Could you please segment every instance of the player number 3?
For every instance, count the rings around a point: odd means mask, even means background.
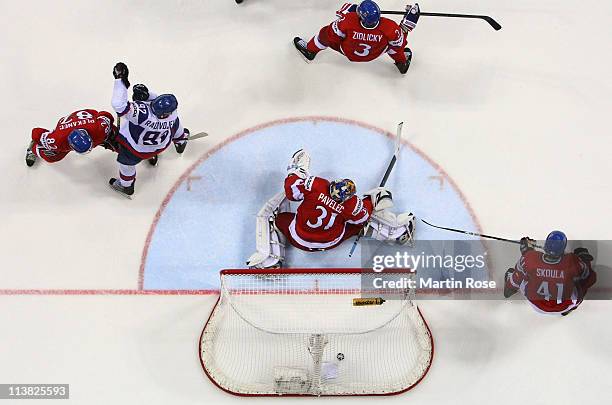
[[[358,56],[363,57],[367,56],[370,52],[370,48],[371,50],[372,46],[366,44],[360,43],[359,46],[363,47],[363,50],[358,52],[359,51],[354,51],[354,54]]]
[[[316,206],[315,209],[321,212],[321,215],[317,217],[316,222],[312,223],[309,219],[307,222],[308,226],[314,229],[318,228],[322,226],[325,219],[328,215],[328,212],[326,208],[322,206]],[[333,225],[336,219],[337,213],[332,213],[327,224],[324,228],[324,230],[330,229]]]

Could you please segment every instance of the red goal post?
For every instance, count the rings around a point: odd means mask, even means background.
[[[392,280],[414,279],[414,271],[403,269],[376,273],[369,269],[276,269],[272,270],[222,270],[220,296],[205,325],[200,338],[200,360],[205,373],[216,386],[230,393],[243,396],[360,395],[395,395],[409,390],[423,379],[430,367],[434,350],[431,332],[414,300],[414,292],[409,283],[385,284],[399,287],[389,288],[372,287],[373,279],[388,278]]]

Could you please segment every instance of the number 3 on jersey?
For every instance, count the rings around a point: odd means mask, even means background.
[[[308,226],[314,229],[320,228],[324,223],[329,214],[327,209],[322,206],[316,206],[316,210],[321,213],[316,219],[314,223],[309,220],[307,222]],[[323,229],[328,231],[332,227],[338,214],[333,212],[330,217]]]
[[[363,48],[363,50],[361,51],[354,51],[354,54],[358,56],[363,57],[367,56],[370,52],[370,50],[372,47],[372,46],[362,43],[361,43],[357,45]]]

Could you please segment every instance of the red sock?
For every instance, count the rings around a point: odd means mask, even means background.
[[[322,50],[316,45],[315,40],[316,36],[315,35],[307,44],[307,48],[310,52],[317,53]]]
[[[318,34],[311,38],[307,45],[307,49],[312,52],[317,53],[324,49],[328,47],[329,45],[328,33],[329,27],[322,27]]]

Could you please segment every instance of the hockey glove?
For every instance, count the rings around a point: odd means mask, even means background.
[[[126,64],[122,62],[118,62],[115,66],[113,70],[113,75],[115,79],[121,79],[126,88],[130,88],[130,83],[128,79],[129,74],[129,70]]]
[[[420,16],[420,9],[418,3],[413,4],[415,5],[406,5],[406,12],[401,22],[400,21],[400,26],[406,34],[411,31],[415,28],[417,23]]]
[[[174,143],[175,149],[178,154],[182,154],[184,151],[187,145],[189,136],[190,136],[190,131],[186,128],[184,128],[184,132],[182,137],[175,140],[174,139]]]
[[[515,294],[518,290],[517,288],[513,287],[510,283],[509,279],[511,278],[514,271],[515,271],[513,268],[509,268],[505,274],[504,295],[505,298],[508,298]]]
[[[133,94],[132,99],[135,101],[148,101],[150,96],[148,88],[143,84],[137,84],[133,86]]]
[[[587,248],[580,247],[575,249],[573,253],[577,255],[581,261],[585,262],[583,263],[588,263],[594,260],[594,257],[589,253]]]
[[[528,237],[524,237],[520,239],[520,250],[521,254],[525,254],[528,251],[534,249],[535,243],[536,241]]]
[[[109,134],[105,139],[101,145],[103,147],[108,150],[110,150],[114,152],[118,152],[119,148],[119,144],[117,140],[118,128],[113,125],[111,130]]]
[[[351,12],[355,12],[357,8],[357,4],[348,3],[344,3],[341,8],[337,11],[336,10],[336,15],[339,19],[343,19],[346,15],[347,14]]]

